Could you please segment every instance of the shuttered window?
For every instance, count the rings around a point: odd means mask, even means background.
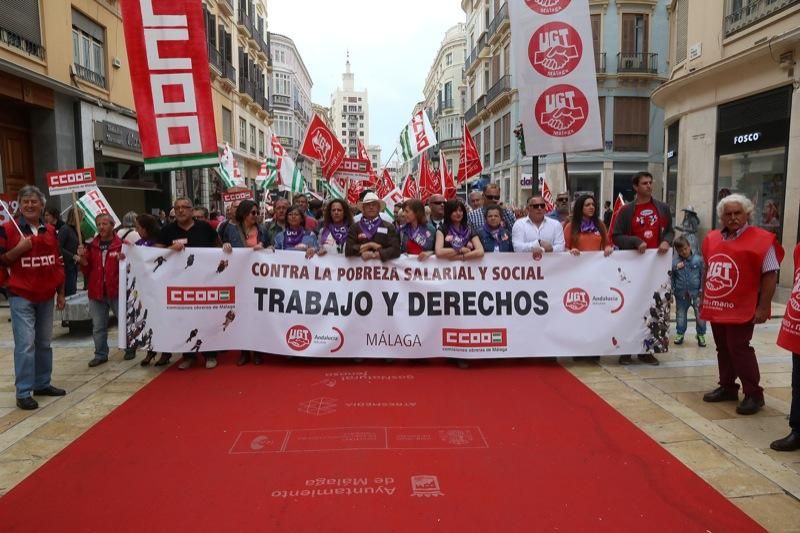
[[[484,143],[483,156],[484,154],[483,166],[486,167],[490,166],[491,150],[491,126],[487,126],[484,130]]]
[[[0,9],[0,28],[4,29],[17,35],[28,41],[37,45],[42,45],[38,0],[3,0]]]
[[[605,139],[605,108],[606,98],[602,95],[599,99],[599,106],[601,125],[601,135],[604,141]]]
[[[622,15],[621,44],[621,52],[626,55],[633,54],[644,53],[648,52],[649,43],[648,40],[648,15],[644,14],[635,14],[627,13]]]
[[[503,155],[502,160],[506,161],[511,159],[511,152],[510,148],[511,144],[510,137],[511,139],[511,116],[509,112],[503,116],[502,120],[503,140]]]
[[[688,40],[688,0],[677,0],[676,4],[675,15],[676,25],[675,30],[676,38],[675,61],[676,64],[685,60],[687,56]]]
[[[614,151],[631,151],[648,152],[649,112],[650,102],[648,97],[614,97]]]
[[[502,119],[498,119],[494,121],[494,160],[496,164],[500,163],[502,160]]]

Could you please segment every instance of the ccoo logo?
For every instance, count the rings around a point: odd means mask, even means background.
[[[730,294],[737,286],[739,279],[739,271],[738,267],[731,257],[725,254],[716,254],[708,260],[708,269],[705,284],[705,296],[711,299],[717,299],[722,298]]]
[[[542,15],[552,15],[560,12],[567,8],[571,0],[524,0],[527,6],[534,11]]]
[[[295,325],[288,330],[286,334],[286,341],[288,346],[295,351],[303,351],[312,343],[312,336],[310,330],[306,327],[302,325]]]
[[[542,75],[551,78],[563,77],[573,71],[579,65],[583,52],[583,45],[577,30],[568,24],[561,22],[549,22],[536,30],[529,41],[528,52],[529,60],[534,69]]]
[[[585,96],[577,87],[566,84],[560,84],[549,88],[540,95],[534,109],[535,119],[540,128],[546,133],[555,137],[566,137],[576,134],[585,124],[589,115],[589,105]]]
[[[567,291],[564,296],[563,301],[565,308],[570,312],[574,314],[580,314],[587,310],[590,304],[590,300],[588,292],[580,288],[572,288]]]

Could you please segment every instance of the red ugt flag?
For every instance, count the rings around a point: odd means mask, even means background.
[[[542,196],[545,202],[547,212],[550,212],[554,210],[555,206],[552,195],[546,180],[543,180],[542,185]]]
[[[420,170],[419,187],[421,195],[420,196],[423,202],[435,194],[442,194],[443,190],[440,176],[431,169],[430,162],[424,154],[420,162]]]
[[[395,187],[393,180],[388,170],[384,169],[382,176],[378,178],[376,186],[376,192],[379,197],[383,198],[391,192]]]
[[[444,188],[444,193],[445,199],[449,200],[455,198],[457,194],[457,189],[452,175],[447,166],[445,157],[441,157],[440,162],[440,178]]]
[[[413,175],[408,175],[404,183],[403,188],[402,194],[404,199],[414,199],[418,198],[419,192],[416,182]]]
[[[480,174],[483,169],[480,157],[474,141],[465,123],[462,141],[462,146],[457,176],[458,183],[463,183],[470,177]]]
[[[300,152],[300,154],[321,162],[323,178],[330,179],[333,174],[340,166],[345,156],[346,151],[334,134],[316,114],[315,114],[307,130]]]

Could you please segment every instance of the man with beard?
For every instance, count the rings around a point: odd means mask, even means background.
[[[221,247],[221,242],[217,233],[208,222],[195,220],[193,216],[193,205],[191,199],[184,197],[180,197],[175,202],[174,208],[176,215],[176,220],[164,226],[161,230],[159,236],[159,241],[156,246],[169,249],[179,253],[188,248],[200,248]],[[182,370],[190,368],[196,359],[196,354],[185,353],[182,360],[177,367]],[[209,369],[217,367],[217,352],[205,352],[205,366]]]
[[[556,198],[556,205],[554,210],[547,214],[547,217],[559,221],[563,228],[569,222],[570,216],[570,200],[568,192],[560,192]]]
[[[270,246],[274,245],[274,240],[276,235],[284,231],[286,224],[286,216],[289,206],[288,200],[280,198],[275,201],[273,211],[273,217],[266,225],[265,231],[266,241],[266,245]]]

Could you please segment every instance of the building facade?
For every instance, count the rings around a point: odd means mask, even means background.
[[[659,185],[662,177],[663,113],[649,102],[649,94],[666,78],[667,22],[667,0],[589,0],[604,143],[603,151],[567,154],[568,179],[566,181],[562,154],[538,154],[538,173],[545,176],[552,191],[589,192],[602,199],[613,199],[619,192],[629,197],[633,194],[630,184],[632,175],[639,170],[649,170]],[[514,83],[514,67],[510,46],[510,27],[507,2],[499,0],[462,0],[462,7],[467,17],[466,29],[469,54],[465,62],[467,90],[465,119],[482,157],[485,177],[500,184],[504,202],[521,206],[532,191],[533,154],[522,155],[513,133],[520,120],[518,95]]]
[[[720,198],[731,192],[743,193],[755,203],[753,223],[774,232],[787,250],[792,250],[799,239],[800,173],[800,69],[796,66],[800,52],[800,0],[727,0],[723,2],[692,2],[685,0],[672,0],[669,4],[671,69],[668,81],[653,93],[653,102],[664,108],[666,140],[665,161],[667,172],[665,199],[679,212],[690,204],[700,216],[702,234],[718,226],[715,206]],[[786,297],[792,283],[790,262],[785,262],[780,282]]]
[[[431,123],[436,133],[438,143],[431,156],[435,168],[441,160],[446,161],[447,167],[455,174],[458,165],[463,127],[464,101],[466,88],[464,72],[464,64],[466,45],[465,24],[460,23],[448,29],[426,78],[423,93],[426,110],[431,118]]]
[[[291,38],[275,33],[270,33],[273,63],[273,77],[271,98],[273,117],[273,129],[289,156],[296,160],[304,135],[313,113],[311,98],[312,80],[300,54]],[[302,157],[298,163],[304,176],[311,180],[313,173],[313,161]]]
[[[349,157],[356,157],[359,139],[365,146],[369,146],[369,115],[368,90],[355,90],[354,74],[352,70],[348,54],[345,71],[342,76],[342,85],[331,96],[331,118],[334,131],[345,148]]]

